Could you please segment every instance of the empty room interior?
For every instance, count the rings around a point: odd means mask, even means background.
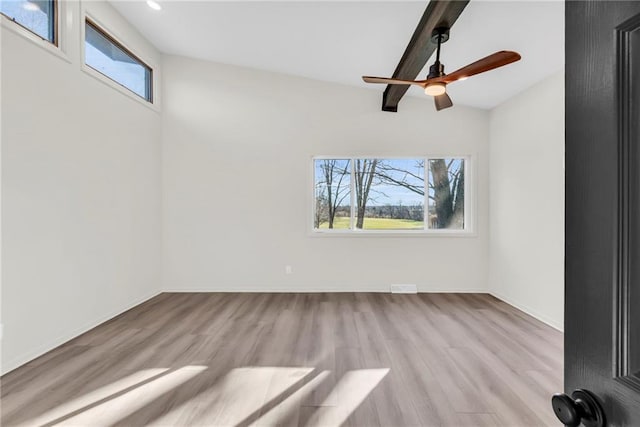
[[[2,264],[1,325],[1,423],[7,426],[192,426],[561,426],[550,397],[564,390],[565,260],[565,4],[560,1],[189,1],[113,1],[3,0],[0,5]]]

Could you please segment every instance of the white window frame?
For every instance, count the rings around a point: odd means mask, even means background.
[[[123,42],[123,39],[97,18],[83,9],[80,22],[80,64],[82,71],[119,92],[124,95],[157,112],[160,112],[159,99],[159,68],[155,62],[150,60],[143,53]],[[128,88],[86,64],[85,52],[86,34],[86,23],[88,20],[101,31],[105,33],[132,54],[144,64],[151,69],[152,100],[149,101],[135,93]]]
[[[475,190],[477,179],[475,171],[475,155],[465,154],[454,154],[449,153],[434,155],[404,155],[400,156],[374,155],[341,156],[337,155],[324,155],[312,156],[310,164],[311,199],[309,205],[311,209],[309,216],[310,236],[325,237],[331,236],[344,237],[356,236],[379,237],[387,236],[392,237],[477,237],[476,226],[476,205]],[[355,177],[353,171],[355,159],[425,159],[425,185],[424,230],[378,230],[356,229],[354,225],[355,217],[355,192],[350,190],[351,206],[350,229],[315,229],[314,222],[316,205],[315,190],[315,160],[350,160],[351,172],[350,177],[350,188],[353,189]],[[447,229],[428,229],[428,201],[429,159],[442,159],[444,158],[464,159],[465,177],[465,183],[464,187],[465,195],[464,218],[465,228],[461,230]]]
[[[70,7],[69,2],[62,0],[55,0],[56,15],[54,20],[56,39],[54,44],[47,39],[44,39],[27,28],[4,15],[0,13],[0,25],[5,28],[20,36],[51,54],[52,54],[69,63],[72,62],[68,55],[68,41],[72,39],[72,34],[73,28],[70,24],[73,20],[74,9]]]

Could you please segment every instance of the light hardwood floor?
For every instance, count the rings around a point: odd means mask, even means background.
[[[259,426],[283,425],[288,426],[525,426],[559,425],[550,408],[550,394],[562,390],[563,335],[497,299],[483,294],[429,294],[407,295],[349,293],[329,294],[162,294],[75,339],[1,378],[2,425],[140,426],[144,425]]]

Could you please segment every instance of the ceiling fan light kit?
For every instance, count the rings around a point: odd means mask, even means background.
[[[446,91],[447,84],[457,81],[466,80],[468,77],[498,68],[516,61],[520,60],[521,56],[517,52],[509,51],[500,51],[486,57],[464,67],[448,75],[444,71],[444,66],[440,61],[441,44],[449,40],[450,30],[448,27],[438,27],[433,30],[431,37],[431,41],[437,45],[436,56],[436,60],[429,68],[429,73],[426,80],[405,80],[393,78],[385,78],[379,77],[363,76],[363,80],[368,83],[408,85],[416,85],[421,86],[424,90],[425,94],[433,97],[436,110],[439,111],[443,109],[451,107],[453,104]]]
[[[431,83],[433,84],[426,85],[424,91],[426,95],[433,96],[433,97],[442,95],[446,93],[446,85],[443,83]]]

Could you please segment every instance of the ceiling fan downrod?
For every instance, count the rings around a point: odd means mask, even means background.
[[[440,58],[441,44],[449,40],[449,33],[450,29],[447,27],[437,27],[432,31],[431,39],[433,43],[437,44],[436,59],[435,63],[429,67],[429,73],[427,79],[435,78],[444,76],[444,66],[440,62]]]

